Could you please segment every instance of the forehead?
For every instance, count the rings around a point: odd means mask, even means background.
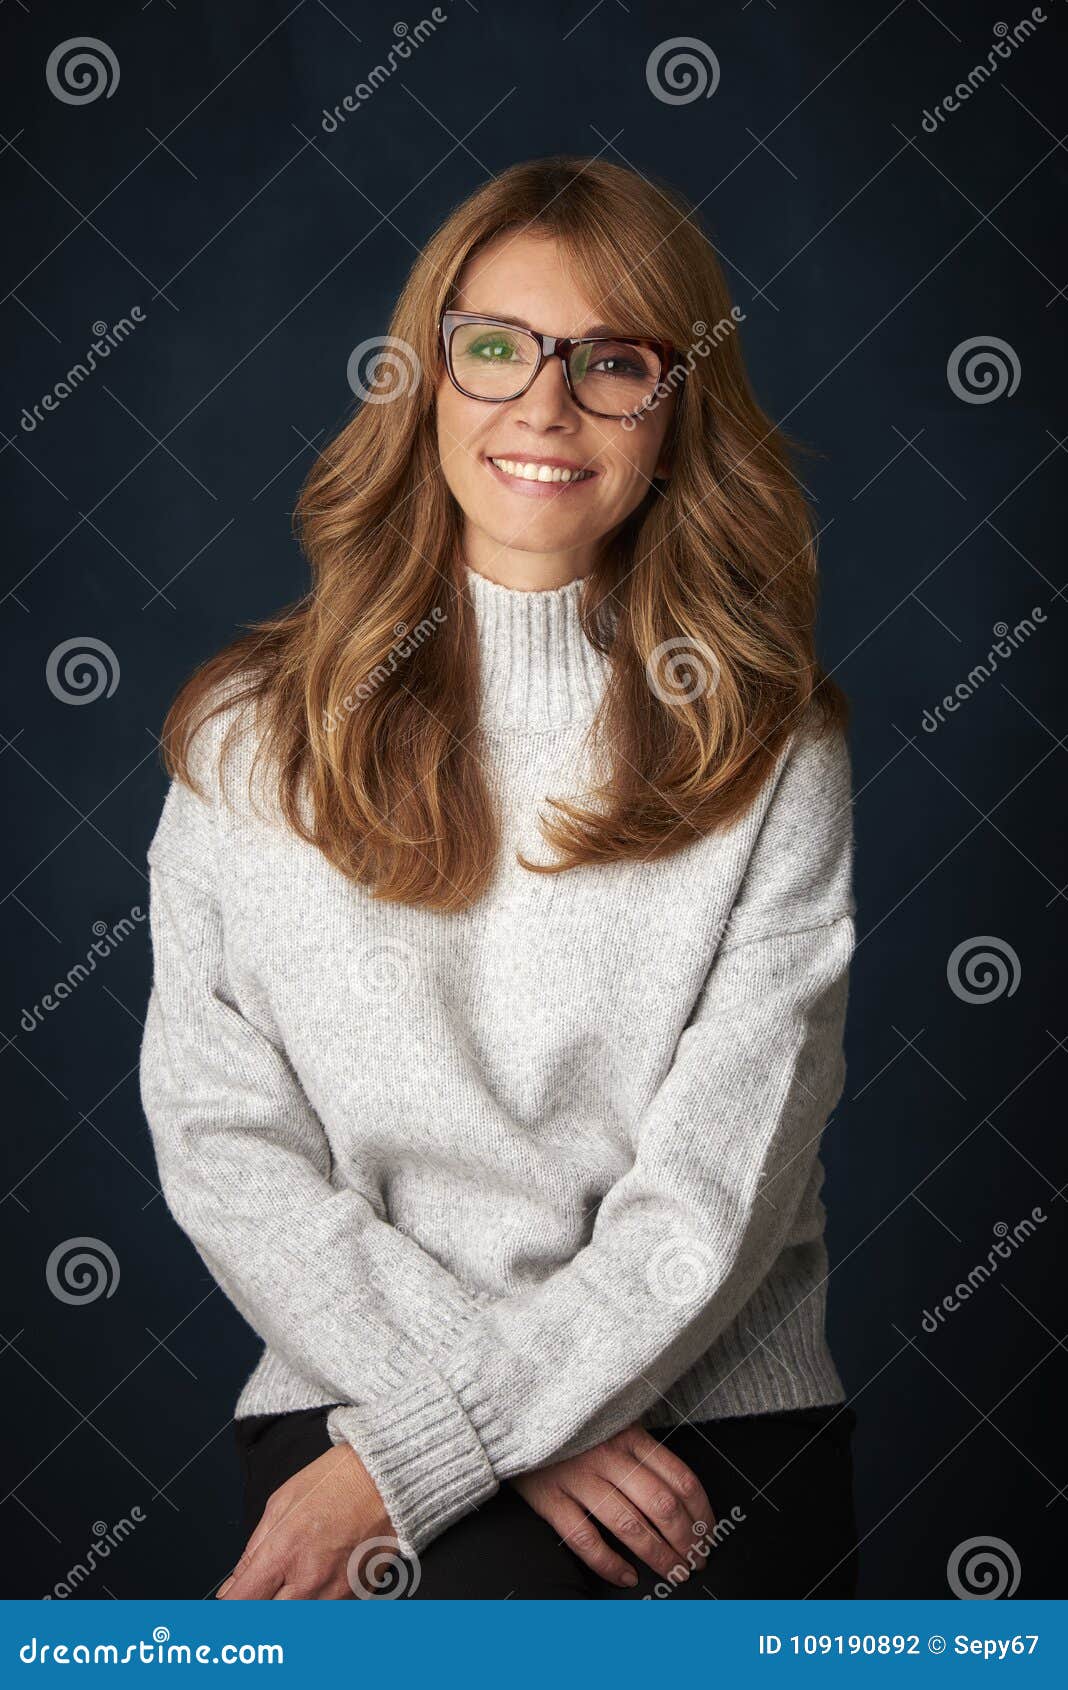
[[[565,247],[554,237],[514,229],[499,236],[468,261],[461,272],[455,309],[511,318],[558,337],[573,337],[595,331],[611,311],[611,303],[589,298],[574,275]]]

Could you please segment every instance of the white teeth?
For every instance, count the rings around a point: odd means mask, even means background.
[[[491,457],[489,461],[505,473],[518,478],[542,482],[567,482],[588,478],[592,472],[584,470],[572,470],[540,464]]]

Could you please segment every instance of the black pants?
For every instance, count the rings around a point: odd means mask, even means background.
[[[606,1541],[636,1567],[640,1582],[627,1590],[609,1584],[587,1568],[510,1484],[436,1538],[419,1556],[417,1565],[400,1562],[400,1576],[383,1593],[418,1599],[595,1599],[661,1597],[666,1599],[856,1597],[857,1539],[853,1497],[852,1436],[857,1417],[849,1405],[838,1405],[701,1422],[652,1434],[686,1462],[702,1481],[718,1523],[715,1543],[693,1558],[689,1579],[674,1583],[655,1573],[597,1522]],[[246,1539],[255,1528],[272,1491],[332,1446],[325,1425],[328,1406],[277,1414],[244,1417],[233,1424],[244,1475]]]

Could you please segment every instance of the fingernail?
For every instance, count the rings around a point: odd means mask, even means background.
[[[625,1586],[632,1587],[636,1585],[638,1581],[638,1576],[636,1572],[632,1570],[628,1570],[623,1576],[623,1582]]]
[[[234,1583],[233,1575],[224,1581],[217,1592],[217,1598],[223,1597],[227,1589]]]

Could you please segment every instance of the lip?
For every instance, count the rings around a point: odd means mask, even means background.
[[[595,470],[589,470],[589,466],[559,457],[537,456],[499,452],[492,455],[514,461],[572,470],[587,469],[590,473],[583,479],[567,482],[540,482],[514,477],[501,470],[492,462],[489,454],[484,454],[482,461],[489,472],[501,485],[522,496],[540,498],[569,494],[591,486],[600,473]]]

